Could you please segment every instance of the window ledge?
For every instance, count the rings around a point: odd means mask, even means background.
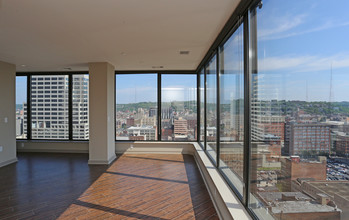
[[[192,145],[195,147],[194,156],[204,180],[212,200],[214,204],[219,215],[220,219],[252,219],[233,191],[230,188],[219,173],[219,172],[212,163],[197,142]]]

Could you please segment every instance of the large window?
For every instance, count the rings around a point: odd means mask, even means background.
[[[220,164],[220,168],[222,172],[227,178],[233,186],[237,188],[238,191],[242,196],[244,187],[243,182],[244,154],[244,79],[243,56],[243,25],[240,25],[233,34],[220,49],[219,57],[220,65],[220,129]]]
[[[50,140],[88,140],[89,136],[88,107],[88,74],[65,73],[49,74],[31,74],[19,73],[16,78],[16,125],[17,139]],[[27,88],[29,88],[27,95]]]
[[[161,74],[161,140],[166,141],[193,141],[197,140],[197,83],[196,81],[198,76],[189,74]]]
[[[17,76],[16,79],[16,138],[19,139],[26,139],[27,137],[27,77],[25,76]]]
[[[117,74],[116,77],[116,140],[142,140],[146,141],[151,140],[157,140],[158,134],[157,126],[158,122],[157,81],[157,74]]]
[[[207,100],[206,109],[206,149],[212,159],[216,162],[217,142],[217,63],[216,56],[214,56],[207,65],[206,70],[206,85],[207,89],[206,94],[206,102]]]
[[[349,88],[347,84],[349,80],[349,46],[347,42],[349,18],[347,11],[349,2],[345,0],[332,2],[322,0],[318,1],[289,1],[265,0],[262,7],[252,10],[250,14],[251,25],[250,32],[256,39],[256,47],[250,49],[255,52],[256,69],[251,68],[251,117],[252,155],[250,189],[251,194],[249,204],[261,219],[268,213],[277,219],[296,218],[295,212],[304,219],[313,219],[312,215],[316,216],[320,213],[330,219],[339,219],[339,215],[344,219],[348,219],[348,199],[343,198],[348,196],[349,175],[342,171],[348,169],[349,131],[347,127],[349,93]],[[286,198],[297,198],[290,201]],[[311,210],[308,214],[304,209]],[[346,199],[346,206],[342,201]]]
[[[254,213],[258,219],[349,219],[349,193],[348,189],[349,179],[349,97],[349,45],[346,40],[349,35],[349,15],[347,11],[349,2],[344,0],[333,2],[321,0],[295,1],[266,0],[262,2],[253,1],[242,17],[235,17],[236,23],[230,27],[231,34],[223,32],[218,39],[223,39],[214,50],[213,59],[211,51],[205,56],[205,62],[199,67],[200,85],[200,112],[200,125],[206,125],[205,131],[207,154],[238,196],[245,207]],[[206,71],[200,71],[204,66]],[[219,74],[217,83],[217,69]]]

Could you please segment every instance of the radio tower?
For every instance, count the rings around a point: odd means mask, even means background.
[[[332,74],[332,62],[331,64],[330,79],[330,87],[329,102],[329,117],[331,120],[332,112],[331,104],[333,100],[333,95],[332,80],[333,80],[332,77],[333,79]]]
[[[308,97],[308,78],[306,81],[306,102],[309,102]]]

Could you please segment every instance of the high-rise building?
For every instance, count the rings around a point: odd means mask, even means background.
[[[181,118],[179,119],[174,120],[174,134],[176,139],[179,138],[184,139],[182,138],[187,138],[188,132],[187,126],[188,128],[187,120]]]
[[[317,153],[322,152],[330,153],[331,139],[330,131],[330,127],[328,125],[320,124],[292,124],[291,129],[289,147],[289,151],[290,155],[299,155],[303,154],[307,152],[312,152],[312,151]]]
[[[36,76],[32,76],[31,87],[31,116],[32,130],[31,135],[32,139],[69,139],[69,104],[68,100],[69,92],[69,79],[68,75],[58,75],[42,76],[38,75]],[[72,87],[72,110],[73,116],[72,120],[73,128],[73,139],[89,139],[88,106],[88,75],[74,75],[73,80]],[[27,120],[24,120],[24,133],[27,133]],[[24,107],[25,113],[27,109],[26,104]]]

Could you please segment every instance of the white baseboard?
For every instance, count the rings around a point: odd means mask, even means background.
[[[31,152],[48,153],[89,153],[89,151],[87,150],[77,150],[63,149],[59,150],[61,149],[17,149],[17,152]]]
[[[91,165],[108,165],[112,163],[116,158],[116,155],[115,154],[111,156],[108,160],[92,159],[88,160],[88,164]]]
[[[0,167],[6,166],[10,164],[14,163],[18,161],[17,158],[13,158],[13,159],[8,160],[0,163]]]

